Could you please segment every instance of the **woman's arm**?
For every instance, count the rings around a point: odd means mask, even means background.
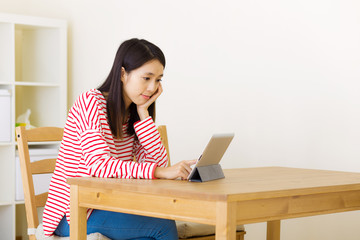
[[[137,122],[134,125],[135,132],[139,140],[135,142],[134,153],[136,158],[139,163],[146,162],[150,162],[157,163],[159,167],[166,167],[168,162],[168,158],[166,150],[161,141],[161,138],[156,126],[151,117],[149,117],[144,120]]]
[[[131,161],[131,156],[133,144],[131,144],[124,149],[124,151],[129,151],[129,161],[124,161],[111,156],[110,148],[106,140],[106,135],[105,131],[111,131],[109,130],[103,129],[106,118],[100,107],[97,98],[91,93],[87,92],[80,97],[75,107],[77,112],[76,117],[78,135],[84,162],[89,173],[91,176],[109,178],[113,177],[120,178],[143,178],[150,179],[154,178],[154,173],[157,163],[153,162],[143,162],[139,163]]]

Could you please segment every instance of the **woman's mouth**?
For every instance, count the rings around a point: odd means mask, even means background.
[[[150,96],[145,95],[141,94],[141,96],[148,100],[149,98],[150,100]]]

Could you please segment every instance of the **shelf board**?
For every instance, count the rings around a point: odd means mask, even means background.
[[[61,142],[61,141],[53,141],[49,142],[29,142],[28,145],[31,146],[53,146],[51,145],[59,147]],[[17,147],[18,146],[17,142],[14,143],[14,145]],[[9,144],[10,147],[12,144]]]
[[[45,145],[43,146],[50,145],[58,145],[62,142],[60,141],[50,141],[48,142],[29,142],[28,144],[29,146],[36,145]],[[0,142],[0,147],[3,147],[16,145],[16,146],[18,145],[17,142]]]
[[[60,141],[52,141],[50,142],[29,142],[28,144],[29,146],[36,145],[45,145],[43,146],[50,145],[58,145],[62,142]],[[18,145],[17,142],[0,142],[0,147],[12,146],[16,145],[16,146]]]
[[[0,85],[6,85],[11,86],[12,84],[13,83],[9,82],[0,81]]]
[[[0,81],[0,86],[13,86],[11,85],[20,86],[28,86],[33,87],[31,86],[38,87],[60,87],[60,84],[56,83],[44,82],[20,82],[18,81],[14,83],[12,82],[6,82]]]
[[[12,142],[0,142],[0,146],[11,146],[15,143]]]
[[[0,201],[0,207],[3,206],[10,206],[13,204],[10,202],[4,201]]]
[[[29,142],[28,145],[58,145],[62,142],[60,141],[54,141],[50,142]]]
[[[15,203],[17,205],[24,204],[25,203],[24,200],[16,200]]]
[[[15,24],[17,28],[28,28],[32,29],[45,28],[43,27],[50,28],[66,28],[66,21],[61,19],[47,18],[32,16],[26,16],[18,14],[4,13],[0,13],[0,22],[5,23],[10,23]]]
[[[15,85],[18,86],[28,86],[45,87],[58,87],[61,85],[56,83],[42,82],[15,82]]]

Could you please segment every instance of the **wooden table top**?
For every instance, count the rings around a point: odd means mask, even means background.
[[[108,189],[112,191],[122,191],[151,194],[167,196],[194,199],[216,201],[231,201],[261,199],[323,193],[348,191],[353,190],[360,190],[360,173],[320,170],[278,167],[261,167],[259,168],[251,168],[229,169],[223,170],[226,178],[207,182],[192,182],[177,180],[168,180],[158,179],[154,180],[134,179],[94,178],[89,177],[81,178],[69,178],[67,181],[69,184],[102,189]]]

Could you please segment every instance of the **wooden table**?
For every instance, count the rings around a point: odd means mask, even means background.
[[[216,225],[216,240],[235,239],[236,224],[243,224],[261,222],[267,222],[267,240],[280,240],[280,220],[285,219],[355,210],[360,210],[360,173],[355,173],[276,167],[232,169],[224,170],[225,179],[201,183],[190,182],[178,180],[154,180],[120,179],[80,178],[67,179],[71,187],[71,239],[86,239],[86,209],[91,208],[180,220]]]

